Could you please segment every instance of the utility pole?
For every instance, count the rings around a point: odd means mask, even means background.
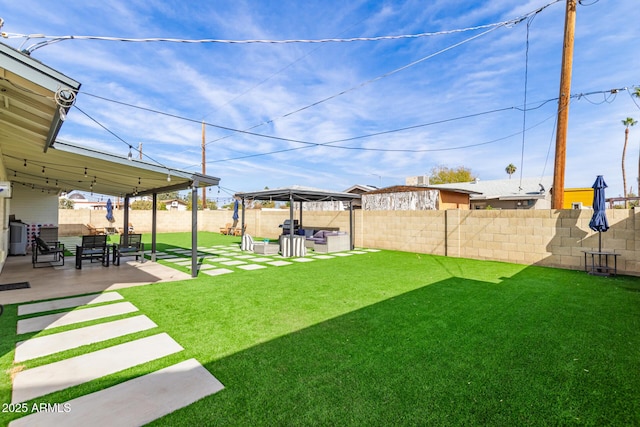
[[[559,96],[556,141],[552,203],[552,209],[563,209],[564,201],[564,186],[566,155],[566,144],[568,124],[573,55],[576,12],[577,0],[566,0],[565,24]]]
[[[205,143],[205,123],[203,120],[202,125],[202,174],[206,176],[206,166]],[[206,187],[202,187],[202,191],[203,211],[206,206]],[[197,201],[196,199],[195,209],[197,210]]]

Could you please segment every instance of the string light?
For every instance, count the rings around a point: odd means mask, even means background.
[[[27,161],[28,160],[24,159],[24,167],[27,167]]]
[[[129,151],[127,157],[128,160],[131,161],[133,160],[132,149],[131,145],[129,145]]]
[[[87,167],[85,167],[84,170],[84,176],[86,179],[87,175]]]
[[[45,166],[43,166],[42,169],[42,173],[45,174]]]

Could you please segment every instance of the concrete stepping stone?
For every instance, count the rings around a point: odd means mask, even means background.
[[[312,257],[315,259],[331,259],[335,258],[334,256],[326,255],[316,255]]]
[[[121,427],[138,426],[146,424],[223,389],[223,385],[193,358],[185,361],[97,392],[67,402],[70,412],[38,412],[11,422],[10,427],[50,426],[65,427],[82,427],[103,425],[110,420]]]
[[[371,252],[380,252],[380,250],[378,249],[363,249],[364,251]]]
[[[216,276],[224,274],[233,273],[233,270],[222,268],[218,268],[220,269],[215,269],[202,271],[203,274],[206,274],[212,276]]]
[[[235,258],[239,259],[248,260],[252,260],[256,258],[256,256],[254,255],[236,255]]]
[[[174,256],[173,258],[169,259],[165,259],[165,261],[177,264],[185,262],[190,262],[188,263],[192,262],[186,258],[182,257],[178,257]]]
[[[351,254],[353,253],[345,252],[337,252],[339,253],[335,253],[332,255],[339,257],[345,257],[353,255]]]
[[[158,326],[145,315],[137,316],[99,324],[45,336],[32,338],[26,341],[17,343],[15,354],[15,362],[21,362],[90,344],[105,341],[114,338],[150,329]]]
[[[134,305],[128,302],[121,302],[97,307],[93,307],[67,312],[41,316],[27,319],[18,320],[17,325],[17,335],[33,332],[93,320],[139,311]]]
[[[166,333],[161,333],[153,336],[140,339],[64,360],[18,372],[14,378],[13,383],[12,404],[26,401],[106,376],[183,350],[184,349]],[[112,408],[104,407],[113,416]],[[149,395],[153,395],[152,391]]]
[[[273,262],[269,262],[265,263],[274,266],[284,266],[293,264],[291,262],[283,261],[271,261]]]
[[[253,264],[247,264],[249,265],[244,265],[238,266],[239,269],[248,270],[255,270],[260,269],[267,268],[267,267],[263,265]]]
[[[303,258],[296,258],[294,257],[290,260],[301,263],[314,261],[315,260],[311,258],[307,258],[301,257]]]
[[[223,261],[225,262],[216,261],[220,264],[228,266],[235,266],[239,265],[248,264],[244,261],[237,260],[233,260],[231,261]]]
[[[21,305],[18,308],[18,316],[66,308],[77,307],[85,305],[122,300],[123,298],[118,292],[109,292],[102,294],[96,294],[78,297],[61,299]]]
[[[364,254],[368,252],[356,250],[353,250],[349,253],[356,254]]]
[[[264,262],[273,261],[273,258],[261,257],[257,258],[255,258],[250,261],[255,262],[259,262],[263,263]]]

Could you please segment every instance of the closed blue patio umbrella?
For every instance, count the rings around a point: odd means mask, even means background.
[[[588,226],[594,231],[598,231],[599,235],[599,247],[598,251],[602,252],[601,235],[602,232],[606,232],[609,228],[608,219],[607,221],[606,212],[605,189],[607,185],[604,180],[602,175],[599,175],[594,183],[592,187],[594,189],[593,206],[593,215]]]
[[[234,202],[234,206],[232,219],[236,222],[239,218],[239,214],[238,209],[239,211],[239,201],[236,199]]]
[[[115,222],[115,219],[113,215],[113,206],[111,200],[112,199],[108,199],[106,205],[107,214],[106,215],[106,219],[111,223]]]

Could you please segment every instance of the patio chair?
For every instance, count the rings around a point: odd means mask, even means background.
[[[64,266],[64,253],[65,249],[64,244],[57,242],[46,242],[39,237],[35,237],[32,243],[32,260],[33,268],[57,266]]]
[[[119,244],[114,245],[113,250],[113,265],[120,265],[120,257],[135,256],[137,261],[140,256],[141,262],[145,262],[144,253],[144,244],[141,240],[141,234],[127,234],[127,239],[125,242],[125,236],[121,235]]]
[[[231,231],[232,225],[231,223],[226,223],[224,227],[220,227],[220,234],[229,235]]]
[[[103,266],[109,267],[109,247],[107,244],[107,235],[92,235],[88,236],[82,236],[82,244],[76,246],[76,269],[82,269],[82,261],[89,259],[92,264],[94,260],[100,260]]]
[[[103,228],[98,228],[91,224],[86,224],[86,226],[89,232],[89,235],[101,235],[105,234],[105,232]]]
[[[245,232],[246,234],[247,223],[246,225],[245,223],[243,228],[239,227],[234,228],[233,231],[233,235],[236,236],[242,236]]]

